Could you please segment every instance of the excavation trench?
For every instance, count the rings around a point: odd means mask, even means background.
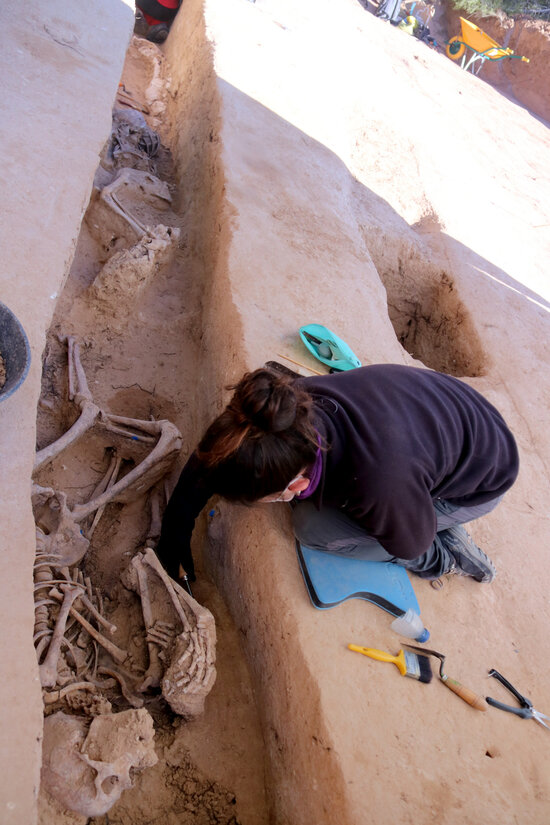
[[[409,354],[429,368],[459,377],[478,377],[486,374],[488,359],[470,311],[461,297],[459,285],[445,256],[441,254],[440,232],[437,220],[430,216],[410,227],[403,223],[395,233],[386,225],[378,225],[372,218],[370,224],[361,225],[368,249],[381,281],[386,290],[388,315],[398,341]]]
[[[221,201],[222,179],[217,155],[215,90],[209,54],[195,55],[199,69],[190,80],[183,66],[170,77],[165,59],[155,45],[134,38],[130,45],[114,111],[118,137],[107,142],[78,241],[74,261],[47,336],[37,430],[38,452],[54,442],[76,423],[79,410],[68,397],[69,375],[66,338],[76,343],[93,403],[113,416],[142,420],[169,420],[181,432],[181,452],[164,482],[168,491],[203,427],[203,409],[213,404],[201,351],[201,333],[213,285],[208,282],[222,243],[216,221]],[[143,693],[144,707],[154,720],[157,763],[135,777],[134,784],[109,811],[110,821],[135,825],[150,823],[267,823],[263,743],[253,686],[241,648],[239,634],[217,590],[204,570],[198,553],[198,579],[192,595],[214,615],[217,635],[217,681],[207,698],[207,709],[190,721],[175,713],[157,691]],[[106,504],[90,532],[93,514],[79,524],[90,546],[71,577],[90,581],[90,592],[116,630],[110,640],[129,655],[124,664],[127,673],[132,663],[138,676],[148,665],[141,601],[124,579],[130,560],[151,534],[151,490]],[[132,437],[104,431],[97,424],[38,470],[34,479],[41,487],[63,492],[73,513],[94,495],[116,457],[118,479],[123,479],[146,458],[154,442],[134,427]],[[46,721],[60,711],[87,721],[101,713],[124,711],[131,706],[117,685],[98,693],[76,692],[46,704]],[[40,825],[73,820],[44,780],[40,802]],[[42,497],[34,509],[45,542],[59,529],[59,506],[46,507]],[[151,132],[143,132],[138,146],[133,142],[125,118],[145,113]],[[194,48],[207,50],[206,38],[194,34]],[[109,820],[98,814],[85,821],[102,825]],[[64,686],[72,684],[70,666],[61,679]],[[156,228],[140,239],[140,226]],[[160,137],[159,147],[151,146],[155,133]],[[188,25],[202,25],[200,19],[190,19]],[[74,636],[73,646],[79,646],[82,638]]]

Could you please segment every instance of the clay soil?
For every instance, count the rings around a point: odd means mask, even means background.
[[[62,337],[73,334],[82,345],[82,361],[94,400],[116,414],[140,418],[170,419],[183,434],[183,455],[187,454],[198,435],[195,390],[199,378],[196,367],[198,361],[200,296],[193,261],[185,247],[185,219],[175,210],[172,223],[182,229],[181,241],[170,263],[160,270],[151,284],[127,312],[117,304],[122,298],[114,292],[109,301],[97,299],[88,288],[115,247],[125,246],[120,239],[110,250],[90,233],[90,216],[83,223],[72,268],[49,331],[43,366],[43,382],[38,421],[38,449],[52,442],[74,422],[77,410],[67,400],[67,356]],[[157,765],[136,777],[135,784],[105,816],[87,820],[88,825],[207,825],[267,822],[264,797],[263,748],[253,690],[239,642],[239,636],[218,593],[199,566],[198,579],[192,594],[214,614],[217,633],[217,680],[201,718],[185,723],[159,697],[149,696],[144,704],[155,720]],[[121,585],[120,576],[132,554],[142,546],[149,528],[150,515],[146,496],[130,504],[108,506],[80,567],[103,596],[105,611],[118,628],[114,641],[126,647],[144,645],[141,609],[137,597]],[[38,482],[66,491],[70,504],[86,499],[107,467],[108,456],[99,437],[92,431],[42,473]],[[122,80],[136,107],[145,106],[142,85],[148,78],[140,57],[131,45]],[[49,796],[43,793],[40,800],[40,825],[84,822],[82,818],[61,809]],[[155,160],[155,173],[177,194],[169,150],[162,145]],[[125,204],[150,225],[164,218],[138,199]],[[115,712],[129,706],[117,694],[110,696]],[[62,703],[50,709],[78,713],[80,708]],[[181,467],[175,467],[171,484]]]
[[[155,162],[156,174],[167,183],[173,196],[173,225],[182,231],[174,256],[130,305],[121,305],[119,296],[101,300],[88,289],[112,252],[93,232],[90,219],[83,223],[70,275],[56,308],[44,357],[43,385],[38,421],[38,449],[53,441],[72,424],[77,413],[67,399],[66,351],[59,336],[74,335],[82,344],[82,360],[94,399],[112,413],[134,417],[172,420],[183,434],[182,461],[194,446],[202,428],[199,396],[202,304],[200,263],[189,239],[188,212],[178,205],[191,201],[191,194],[180,191],[168,146],[169,123],[154,119],[162,144]],[[268,820],[264,782],[264,747],[254,689],[241,648],[240,636],[221,597],[197,555],[198,566],[193,595],[214,614],[217,630],[217,680],[201,717],[189,723],[174,715],[162,700],[151,695],[145,703],[155,722],[158,764],[135,777],[135,784],[105,816],[89,820],[87,825],[238,825],[264,825]],[[427,256],[421,241],[425,237],[436,251],[442,224],[415,179],[400,178],[401,158],[409,158],[412,151],[404,136],[391,133],[391,124],[373,122],[369,132],[372,154],[360,148],[347,159],[352,173],[391,200],[395,211],[373,194],[368,202],[361,192],[355,206],[363,227],[364,239],[387,295],[387,310],[398,341],[409,354],[427,366],[462,377],[477,378],[487,374],[489,358],[464,305],[445,254]],[[150,523],[148,499],[144,498],[126,505],[108,505],[82,566],[103,595],[106,611],[118,627],[116,642],[127,646],[141,631],[140,607],[136,597],[122,586],[120,576],[132,554],[143,545]],[[407,773],[419,752],[431,759],[445,749],[445,741],[462,736],[460,713],[452,713],[443,696],[442,732],[434,728],[431,710],[424,705],[420,737],[396,744],[379,770],[389,776],[396,765],[403,775],[402,800],[412,820],[427,798],[433,799],[433,817],[444,816],[446,791],[428,779],[418,783]],[[65,491],[70,503],[85,500],[105,470],[107,461],[102,443],[93,432],[41,475],[40,482]],[[130,47],[122,80],[131,105],[148,108],[144,90],[151,79],[134,41]],[[540,771],[545,755],[544,746],[522,740],[524,763],[517,783],[531,781],[544,804],[549,784]],[[426,587],[421,592],[428,611],[449,598],[459,619],[449,638],[453,645],[473,599],[462,595],[462,583],[452,581],[442,596]],[[43,794],[40,804],[40,825],[84,825],[84,820],[60,809]],[[386,737],[387,696],[372,696],[369,705],[372,741]],[[507,576],[501,578],[512,611],[522,615],[518,628],[530,639],[530,619]],[[496,789],[506,784],[497,735],[479,751],[481,760],[501,770]],[[384,822],[383,781],[370,774],[379,796],[372,803],[379,821]],[[133,200],[133,210],[146,223],[155,223],[149,204]],[[359,626],[362,605],[349,604],[344,609]],[[477,531],[489,544],[495,529],[491,520]],[[438,11],[432,29],[441,38],[445,21]],[[115,711],[128,707],[119,696],[110,697]],[[182,463],[175,466],[167,485],[173,486]],[[195,537],[197,550],[206,527],[202,523]],[[357,707],[366,699],[354,686]],[[477,86],[475,93],[483,103],[485,93]],[[515,505],[533,509],[527,499]],[[505,414],[515,415],[511,402]],[[481,389],[494,389],[488,380]],[[424,59],[415,55],[415,67]],[[448,92],[442,80],[442,97]]]

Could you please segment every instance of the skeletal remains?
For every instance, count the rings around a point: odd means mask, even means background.
[[[101,816],[106,813],[132,783],[131,773],[155,765],[158,759],[154,749],[154,732],[152,716],[144,709],[124,711],[116,714],[100,714],[89,724],[81,718],[60,712],[51,715],[45,720],[42,768],[42,785],[62,806],[87,817]]]
[[[145,690],[159,689],[174,711],[190,719],[202,711],[205,699],[215,680],[215,629],[213,616],[166,574],[150,546],[134,556],[124,577],[124,584],[138,594],[141,600],[149,662],[145,675],[130,672],[129,653],[110,638],[117,628],[104,616],[101,596],[77,566],[88,549],[90,539],[107,504],[132,500],[154,487],[165,474],[180,449],[182,436],[170,421],[147,421],[112,415],[95,404],[89,389],[76,340],[69,336],[67,340],[69,372],[69,397],[82,410],[79,419],[63,436],[37,453],[35,470],[42,468],[94,427],[116,441],[129,440],[152,450],[140,463],[120,478],[121,458],[114,449],[105,476],[96,487],[89,501],[69,507],[65,493],[37,485],[33,489],[33,502],[37,524],[37,550],[35,564],[35,642],[39,664],[39,672],[47,705],[60,701],[76,691],[96,693],[118,686],[129,704],[135,708],[143,706]],[[153,520],[150,536],[159,534],[160,512],[159,495],[156,491],[152,505]]]
[[[94,402],[81,361],[79,343],[68,335],[68,397],[80,412],[78,419],[59,439],[37,452],[34,471],[38,477],[91,430],[107,440],[111,460],[88,500],[70,504],[66,492],[36,482],[32,490],[37,549],[34,570],[35,614],[34,638],[46,712],[43,752],[42,787],[64,807],[89,817],[105,814],[131,783],[131,773],[155,764],[153,719],[144,706],[148,692],[160,691],[175,713],[189,720],[200,713],[216,679],[214,617],[165,573],[152,548],[160,533],[161,482],[181,448],[181,434],[169,420],[142,420],[114,415]],[[180,235],[168,185],[153,174],[160,140],[137,111],[116,110],[113,117],[113,128],[96,176],[92,201],[85,217],[103,252],[102,267],[88,293],[103,313],[110,314],[109,326],[116,330],[132,313],[136,298],[169,259]],[[143,496],[150,490],[152,521],[146,548],[134,556],[123,576],[123,584],[139,596],[143,617],[143,651],[149,662],[145,670],[113,636],[118,629],[106,616],[101,595],[79,566],[108,504],[129,502]],[[156,115],[162,114],[161,71],[158,55],[145,53],[154,70],[147,100],[148,111]],[[132,710],[113,713],[109,697],[119,691]],[[72,716],[56,709],[61,706],[71,709]]]

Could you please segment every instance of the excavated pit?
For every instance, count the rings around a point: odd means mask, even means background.
[[[461,299],[458,286],[444,258],[438,251],[440,230],[437,220],[432,214],[410,227],[403,223],[395,233],[387,226],[363,225],[362,229],[371,257],[386,291],[389,318],[399,342],[409,354],[429,368],[458,377],[478,377],[486,374],[488,363],[487,356],[469,310]]]
[[[183,173],[177,176],[170,150],[170,81],[161,51],[144,41],[132,38],[115,107],[118,113],[146,112],[148,125],[161,135],[157,152],[152,152],[149,137],[141,154],[126,144],[114,167],[105,149],[80,235],[73,264],[47,336],[37,427],[38,451],[53,443],[77,422],[78,410],[68,398],[67,335],[81,346],[81,362],[94,403],[116,417],[173,422],[181,434],[184,458],[200,433],[201,384],[200,328],[210,255],[205,252],[217,200],[196,198],[197,190],[208,191],[203,175],[216,162],[214,140],[193,155]],[[217,637],[216,683],[206,697],[206,710],[189,718],[174,712],[159,690],[142,692],[143,706],[154,721],[156,766],[150,754],[133,777],[133,784],[107,813],[97,813],[98,803],[71,809],[86,814],[88,825],[104,825],[108,820],[126,825],[163,825],[167,822],[238,825],[267,823],[263,746],[253,689],[236,630],[219,595],[199,562],[194,597],[214,615]],[[154,518],[151,488],[141,495],[138,488],[133,494],[107,504],[91,534],[91,517],[81,524],[90,546],[71,574],[89,580],[94,599],[117,630],[108,638],[128,654],[123,671],[134,676],[128,681],[134,688],[147,667],[147,647],[137,580],[128,585],[128,562],[146,544]],[[120,460],[119,480],[138,466],[154,445],[142,439],[115,437],[96,425],[36,472],[34,479],[41,487],[63,492],[70,512],[89,500],[117,454]],[[46,716],[61,720],[59,710],[87,723],[96,715],[130,709],[128,698],[115,685],[90,695],[78,690],[56,700],[49,695]],[[63,802],[74,797],[58,789],[58,777],[47,758],[40,797],[40,825],[75,821]],[[49,509],[42,494],[34,513],[47,541],[60,524],[58,505]],[[181,458],[157,489],[163,497],[181,470]],[[49,725],[46,729],[46,745],[57,755]],[[71,677],[65,667],[62,684],[71,686]],[[110,195],[113,174],[123,184],[113,186],[114,200]],[[109,790],[113,777],[104,780],[101,793]],[[112,666],[102,653],[98,664]],[[147,227],[147,234],[140,239],[139,227]],[[204,120],[211,124],[212,112]]]
[[[396,272],[381,272],[381,278],[388,292],[388,313],[399,342],[410,355],[432,369],[459,377],[475,377],[485,374],[485,360],[482,348],[469,313],[460,299],[455,281],[443,269],[431,278],[426,277],[426,284],[419,284],[416,294],[407,295],[407,289],[401,289],[406,278],[401,261]]]

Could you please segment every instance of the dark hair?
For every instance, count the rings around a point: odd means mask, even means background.
[[[244,375],[238,383],[227,388],[235,392],[226,408],[209,426],[196,451],[200,460],[212,472],[215,491],[229,500],[249,503],[276,492],[282,491],[301,470],[314,462],[319,444],[312,416],[313,398],[289,377],[261,368]]]

